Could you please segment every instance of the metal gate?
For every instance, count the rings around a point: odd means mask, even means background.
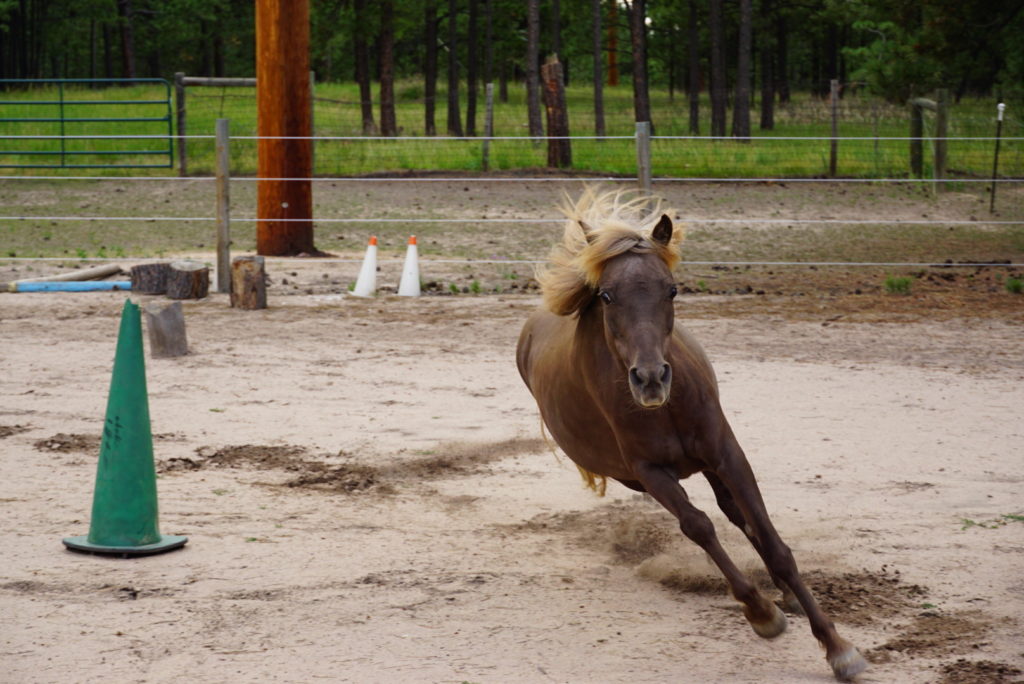
[[[141,78],[137,79],[0,79],[0,168],[173,168],[173,131],[170,83],[162,78]],[[101,99],[113,86],[131,87],[137,85],[162,86],[163,99]]]

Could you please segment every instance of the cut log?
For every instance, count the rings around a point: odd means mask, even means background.
[[[167,296],[172,299],[200,299],[208,296],[209,286],[209,267],[197,262],[187,261],[175,261],[170,263],[167,279]]]
[[[158,302],[152,302],[145,307],[145,315],[150,345],[150,353],[153,358],[167,358],[181,356],[188,354],[188,348],[183,311],[180,300],[169,304],[162,304]]]
[[[267,303],[264,258],[260,256],[235,257],[231,265],[231,284],[230,303],[232,307],[251,310],[267,308]]]
[[[170,265],[166,261],[157,263],[142,264],[131,267],[130,276],[133,292],[141,294],[164,294],[167,290],[167,281]]]

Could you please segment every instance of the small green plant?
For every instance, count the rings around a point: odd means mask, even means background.
[[[449,286],[449,291],[453,294],[458,294],[459,290],[458,286],[454,283],[450,283]]]
[[[212,493],[218,496],[221,496],[229,492],[227,491],[229,490],[217,488],[219,489],[216,489],[212,490]]]
[[[884,286],[887,293],[894,294],[909,294],[911,287],[911,278],[900,276],[888,276],[885,281]]]
[[[1009,277],[1005,283],[1005,287],[1008,292],[1012,294],[1020,294],[1024,293],[1024,279],[1013,277]]]
[[[701,292],[705,293],[709,291],[709,288],[705,280],[697,280],[697,289]]]
[[[986,529],[997,529],[1013,522],[1024,522],[1024,515],[1012,514],[1002,514],[997,518],[987,521],[977,521],[967,518],[961,518],[961,529],[966,530],[973,527],[978,527]]]
[[[84,249],[80,248],[76,249],[76,255],[79,259],[83,259],[87,258],[88,254],[87,253]]]
[[[480,294],[482,290],[481,283],[477,280],[473,280],[470,286],[470,291],[474,294]]]

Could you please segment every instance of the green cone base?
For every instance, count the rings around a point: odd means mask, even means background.
[[[188,541],[187,536],[167,535],[162,535],[160,541],[152,544],[133,546],[114,546],[95,544],[88,542],[88,535],[64,538],[63,543],[68,549],[88,553],[132,556],[151,555],[173,550],[183,547]]]

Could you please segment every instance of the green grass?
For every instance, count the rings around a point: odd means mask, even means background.
[[[796,96],[791,104],[777,107],[775,130],[759,131],[757,110],[752,111],[753,141],[663,139],[689,135],[685,96],[652,91],[652,107],[656,138],[652,144],[653,171],[656,176],[705,177],[814,177],[828,173],[830,141],[779,139],[830,136],[830,115],[827,103],[807,95]],[[452,140],[443,135],[423,141],[362,137],[356,84],[317,84],[314,108],[315,133],[319,136],[357,136],[361,139],[318,141],[315,145],[315,174],[347,176],[416,170],[482,171],[482,141]],[[841,103],[837,175],[851,177],[906,177],[909,169],[909,142],[876,138],[908,136],[909,117],[905,109],[853,96]],[[186,144],[189,174],[213,174],[215,119],[230,118],[232,136],[256,135],[255,88],[191,88],[187,95],[186,134],[212,136],[208,139],[189,139]],[[537,169],[546,165],[546,146],[527,137],[525,91],[512,84],[507,103],[495,102],[495,135],[518,138],[490,142],[490,171]],[[573,140],[573,171],[629,175],[636,174],[636,152],[632,139]],[[67,157],[75,163],[156,163],[162,159],[128,154],[128,150],[166,146],[166,141],[72,140],[65,143],[68,149],[122,154]],[[950,176],[967,175],[984,177],[992,171],[992,141],[950,140],[948,153]],[[989,137],[994,134],[993,109],[989,101],[965,100],[951,108],[950,137]],[[398,83],[397,121],[402,136],[423,136],[422,84],[411,80]],[[608,136],[633,136],[632,91],[628,85],[605,89],[606,128]],[[2,93],[0,118],[56,116],[56,106],[31,107],[18,101],[54,99],[55,89]],[[592,89],[574,85],[566,90],[572,135],[593,136]],[[65,106],[65,116],[161,116],[167,113],[167,105],[78,105]],[[164,96],[164,88],[139,86],[101,90],[65,89],[65,99],[107,100],[158,99]],[[66,134],[165,134],[167,122],[147,123],[66,124]],[[231,165],[233,174],[256,174],[256,141],[235,139],[231,143]],[[1003,140],[1000,169],[1004,175],[1024,175],[1024,148],[1019,141]],[[52,135],[60,132],[58,123],[0,123],[0,138],[11,135]],[[58,140],[7,140],[0,144],[5,151],[36,152],[59,149]],[[59,157],[21,154],[0,155],[3,164],[59,163]],[[88,170],[88,174],[174,174],[172,169]],[[435,121],[442,134],[447,116],[444,91],[438,93]],[[709,133],[709,102],[701,102],[701,134]],[[1003,130],[1007,137],[1020,136],[1022,125],[1011,120]],[[483,133],[483,95],[478,101],[477,133]],[[930,176],[931,151],[926,144],[924,176]],[[20,169],[18,174],[49,173],[53,170]]]

